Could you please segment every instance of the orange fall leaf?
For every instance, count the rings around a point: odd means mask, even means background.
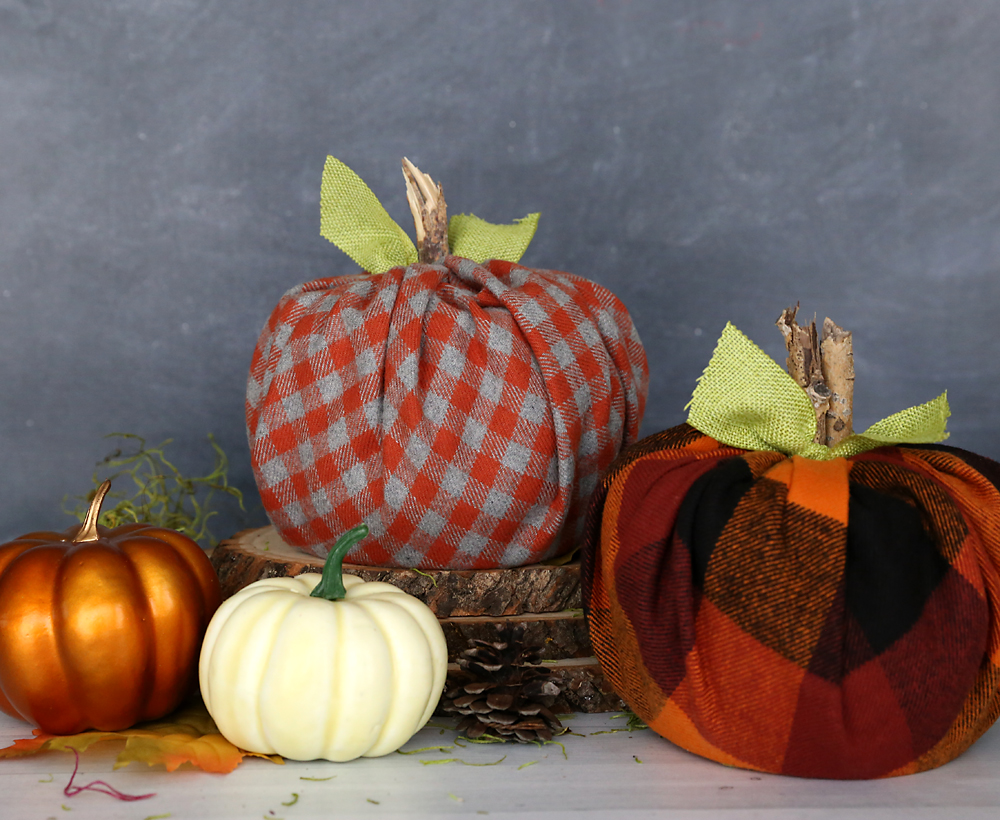
[[[163,764],[169,772],[187,762],[207,772],[226,773],[233,771],[246,756],[261,757],[280,764],[284,762],[279,755],[266,755],[242,750],[232,744],[221,735],[201,702],[183,707],[163,720],[141,724],[129,729],[118,731],[90,731],[68,736],[49,735],[36,728],[31,738],[18,739],[10,746],[0,750],[0,759],[18,757],[49,750],[83,752],[95,743],[112,740],[125,740],[125,748],[117,757],[114,768],[118,769],[132,762],[144,762],[150,765]]]

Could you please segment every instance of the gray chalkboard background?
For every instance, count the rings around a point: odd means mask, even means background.
[[[541,225],[523,263],[573,271],[610,287],[630,309],[650,357],[651,386],[643,433],[675,425],[725,323],[730,320],[781,361],[785,350],[773,320],[791,303],[853,329],[857,359],[856,427],[950,391],[952,444],[1000,458],[1000,345],[995,329],[1000,290],[1000,8],[996,0],[508,0],[504,2],[299,0],[0,0],[0,537],[73,523],[60,509],[64,496],[90,490],[93,465],[111,449],[103,435],[120,430],[174,442],[168,451],[185,471],[210,468],[209,431],[230,454],[231,480],[247,494],[247,509],[218,520],[216,535],[265,522],[249,464],[243,409],[246,376],[256,336],[282,293],[303,280],[354,271],[351,261],[318,235],[320,175],[328,153],[353,166],[402,225],[410,224],[399,163],[404,154],[443,183],[452,213],[465,211],[501,223],[540,210]]]

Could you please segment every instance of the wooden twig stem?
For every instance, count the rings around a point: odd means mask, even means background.
[[[817,420],[814,442],[826,444],[826,415],[829,409],[830,391],[825,381],[822,369],[821,351],[814,320],[807,327],[797,324],[796,317],[799,308],[798,304],[793,308],[787,308],[781,315],[776,323],[783,334],[788,352],[787,369],[790,376],[805,390],[813,405]]]
[[[825,380],[830,392],[829,408],[826,417],[826,445],[832,447],[852,434],[853,391],[855,375],[853,361],[852,336],[834,323],[829,317],[824,320],[821,348],[822,366]]]
[[[424,263],[435,263],[449,254],[448,240],[448,225],[446,204],[441,186],[435,183],[430,176],[420,171],[407,158],[403,158],[403,172],[406,180],[407,198],[414,219],[417,239],[418,261]]]
[[[816,416],[816,430],[814,442],[832,447],[852,434],[852,414],[854,371],[851,333],[843,330],[827,317],[824,322],[822,336],[818,335],[815,318],[808,326],[799,325],[796,319],[799,306],[784,310],[776,323],[783,334],[788,352],[787,367],[790,376],[805,390],[813,405]]]

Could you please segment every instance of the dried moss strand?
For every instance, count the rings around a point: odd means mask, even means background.
[[[110,492],[107,497],[118,499],[114,506],[103,510],[99,519],[102,525],[113,528],[126,523],[141,522],[179,531],[197,541],[216,542],[208,527],[209,520],[216,515],[214,495],[218,492],[233,496],[243,509],[242,493],[237,488],[229,486],[227,477],[228,461],[224,452],[212,435],[207,436],[215,456],[213,470],[205,476],[186,477],[165,455],[164,448],[172,442],[169,438],[156,447],[148,447],[142,437],[132,434],[116,433],[109,436],[136,443],[137,450],[125,455],[119,447],[101,462],[94,474],[95,486],[99,481],[99,473],[111,473],[107,477],[113,482],[120,476],[129,476],[136,489],[135,494],[127,498],[119,491]],[[88,508],[79,506],[70,512],[82,521]]]

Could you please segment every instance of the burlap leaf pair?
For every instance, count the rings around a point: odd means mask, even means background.
[[[833,448],[814,442],[816,415],[807,394],[784,370],[732,324],[727,323],[715,351],[688,404],[690,425],[721,443],[747,450],[769,450],[821,460],[852,456],[881,446],[906,443],[933,443],[947,438],[946,421],[950,414],[946,393],[931,401],[896,413],[872,425],[862,433],[852,435]]]
[[[395,267],[405,267],[418,261],[417,249],[406,233],[389,215],[370,188],[346,165],[333,157],[327,157],[321,187],[321,234],[338,247],[365,270],[371,273],[381,273]],[[470,214],[455,215],[449,222],[449,246],[452,253],[481,263],[489,259],[518,262],[536,231],[539,215],[535,213],[507,225],[495,225]]]

